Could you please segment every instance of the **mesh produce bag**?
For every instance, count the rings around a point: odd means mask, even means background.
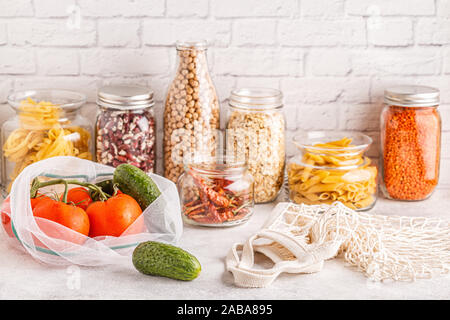
[[[332,205],[297,205],[289,203],[281,203],[276,206],[262,229],[243,244],[234,244],[226,259],[227,270],[233,273],[235,284],[244,287],[265,287],[274,281],[280,273],[309,273],[321,271],[324,261],[340,255],[349,263],[361,271],[369,278],[376,281],[388,280],[410,281],[420,278],[430,278],[434,275],[448,273],[450,269],[450,221],[434,218],[407,217],[374,215],[353,211],[337,201]],[[265,269],[255,267],[255,253],[261,253],[273,261],[273,266]]]
[[[9,195],[2,204],[2,222],[4,229],[13,242],[19,244],[35,258],[45,263],[57,265],[73,264],[89,266],[126,263],[131,265],[131,254],[138,243],[150,240],[176,244],[181,236],[182,232],[182,224],[178,192],[174,183],[158,175],[149,174],[162,193],[120,237],[105,237],[89,238],[64,226],[46,219],[34,217],[30,203],[30,187],[32,180],[36,177],[43,180],[51,178],[75,179],[85,182],[96,182],[112,178],[114,168],[74,157],[54,157],[28,165],[14,181]],[[138,234],[136,230],[137,224],[140,224]]]

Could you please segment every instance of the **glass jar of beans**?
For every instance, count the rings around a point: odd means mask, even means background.
[[[441,118],[437,108],[439,104],[439,90],[431,87],[419,86],[398,86],[385,90],[384,100],[386,104],[381,115],[381,143],[383,156],[382,163],[382,184],[381,188],[385,196],[390,199],[415,201],[426,199],[431,195],[438,183],[440,160],[441,130]]]
[[[219,103],[214,85],[210,76],[206,56],[206,42],[177,42],[176,46],[177,54],[177,67],[174,80],[169,87],[165,103],[164,118],[164,176],[175,182],[184,171],[184,164],[185,160],[198,154],[214,156],[216,152],[218,138],[219,120]]]
[[[155,153],[156,141],[155,124],[153,108],[154,103],[153,98],[153,91],[147,88],[134,86],[104,86],[98,92],[98,96],[97,103],[99,107],[99,112],[96,123],[96,157],[97,162],[115,167],[123,163],[129,163],[139,168],[148,173],[153,173],[155,169]]]

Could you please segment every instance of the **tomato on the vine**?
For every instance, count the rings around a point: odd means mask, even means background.
[[[4,229],[8,235],[9,237],[13,238],[14,236],[12,229],[11,221],[10,217],[11,213],[10,201],[10,197],[8,196],[3,202],[1,208],[1,221]]]
[[[118,237],[132,225],[133,231],[129,233],[141,232],[143,227],[143,219],[136,220],[142,215],[142,210],[136,200],[130,196],[122,193],[120,193],[112,197],[105,201],[98,201],[94,202],[87,208],[86,213],[88,214],[90,222],[90,228],[89,237],[105,236],[113,236]]]
[[[61,229],[55,228],[55,226],[42,220],[37,220],[37,222],[42,231],[50,237],[61,239],[80,244],[86,240],[85,236],[89,235],[90,224],[88,215],[84,210],[71,204],[67,204],[63,202],[51,199],[47,200],[42,200],[36,203],[33,210],[33,215],[37,218],[43,218],[60,224],[82,235],[71,233],[69,234],[61,233]]]
[[[35,198],[30,198],[30,204],[32,209],[34,209],[37,204],[43,201],[53,200],[51,198],[47,196],[42,194],[38,194]]]
[[[78,207],[83,209],[84,210],[88,209],[87,208],[93,201],[89,192],[90,191],[83,187],[78,187],[70,189],[69,189],[67,193],[67,203],[71,203]],[[62,201],[64,195],[61,195],[61,199]]]

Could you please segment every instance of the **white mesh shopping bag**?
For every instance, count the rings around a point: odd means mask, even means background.
[[[14,181],[9,195],[2,204],[2,222],[4,229],[14,243],[19,244],[30,254],[35,258],[45,263],[57,265],[73,264],[89,266],[94,266],[125,263],[131,266],[131,255],[136,245],[141,242],[150,240],[176,244],[180,238],[183,230],[178,192],[174,183],[160,176],[153,174],[149,174],[162,193],[120,237],[109,236],[96,239],[87,237],[50,220],[34,217],[30,203],[30,184],[35,177],[73,179],[93,183],[111,178],[115,168],[90,161],[72,157],[61,156],[51,158],[37,162],[26,167]],[[138,232],[134,232],[136,224],[142,224]],[[53,237],[42,229],[51,230]]]
[[[332,205],[298,205],[290,203],[279,203],[274,209],[262,229],[251,237],[243,244],[234,244],[226,259],[227,270],[232,272],[236,285],[244,287],[264,287],[273,282],[280,273],[309,273],[321,271],[324,261],[340,255],[349,263],[361,271],[372,280],[378,281],[390,279],[394,280],[409,281],[421,278],[429,278],[434,275],[448,273],[450,269],[450,222],[444,219],[374,215],[353,211],[337,201]],[[265,269],[254,266],[255,253],[263,254],[273,261],[273,266]]]

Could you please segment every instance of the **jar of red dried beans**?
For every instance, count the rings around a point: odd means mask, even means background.
[[[134,165],[139,168],[148,173],[154,172],[155,166],[155,148],[156,142],[154,113],[152,108],[154,105],[152,90],[143,87],[131,86],[104,86],[98,92],[98,97],[97,101],[100,111],[97,118],[96,125],[96,152],[97,162],[115,167],[123,163],[128,163]]]
[[[438,183],[440,159],[441,129],[441,119],[437,108],[439,104],[439,90],[434,88],[422,86],[398,86],[385,90],[385,106],[381,115],[381,144],[383,156],[382,163],[382,191],[387,198],[399,200],[423,200],[430,196]]]

